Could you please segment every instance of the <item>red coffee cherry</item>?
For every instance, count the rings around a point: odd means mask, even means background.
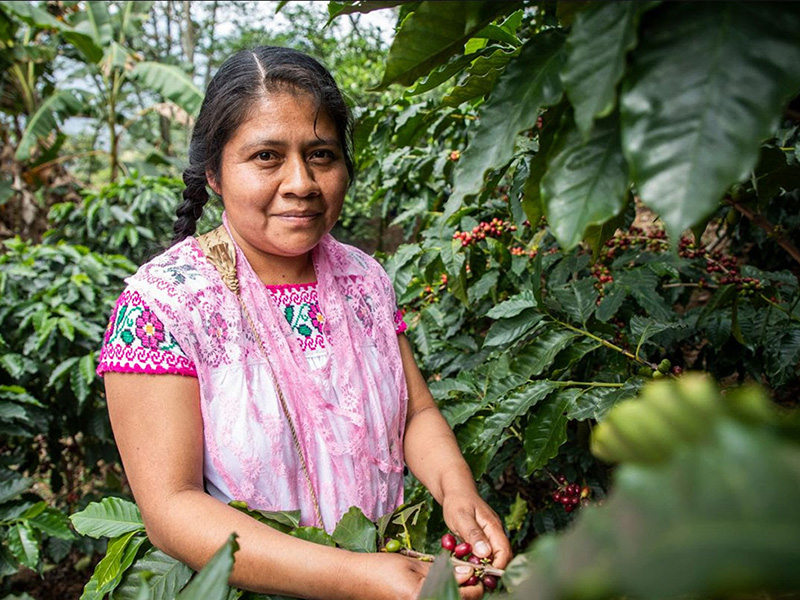
[[[467,561],[473,564],[477,565],[481,565],[482,563],[481,559],[478,557],[474,555],[470,555]]]
[[[480,580],[476,575],[472,575],[464,584],[461,585],[466,586],[473,586],[478,584]]]
[[[498,582],[496,577],[492,575],[486,574],[483,578],[483,583],[486,589],[490,591],[494,591],[497,588]]]
[[[464,557],[470,554],[472,550],[472,548],[470,544],[466,542],[458,545],[454,548],[454,556],[459,559]]]
[[[450,533],[447,533],[442,536],[441,541],[441,545],[443,549],[451,552],[455,549],[457,545],[457,541],[454,535]]]

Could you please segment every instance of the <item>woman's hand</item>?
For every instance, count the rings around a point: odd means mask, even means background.
[[[352,554],[355,561],[352,565],[354,574],[352,596],[373,600],[416,600],[432,564],[398,554],[385,553]],[[462,600],[479,600],[484,594],[483,584],[459,588]],[[459,586],[467,581],[473,574],[473,569],[466,567],[456,567],[454,575]]]
[[[442,502],[443,513],[445,522],[450,530],[459,537],[471,545],[473,554],[481,558],[492,557],[492,567],[503,569],[507,566],[512,556],[510,544],[505,534],[499,516],[472,490],[465,491],[446,493]]]

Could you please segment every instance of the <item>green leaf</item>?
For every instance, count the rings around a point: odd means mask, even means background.
[[[486,403],[482,398],[469,398],[461,401],[449,400],[440,407],[440,411],[450,427],[452,428],[465,422],[469,419],[484,407]]]
[[[511,425],[517,417],[524,415],[534,406],[547,397],[556,387],[550,382],[545,380],[533,382],[519,389],[513,391],[499,400],[493,413],[486,417],[482,433],[473,443],[473,447],[480,449],[493,445],[507,427]]]
[[[27,522],[21,522],[10,526],[6,535],[6,541],[9,550],[18,561],[30,569],[36,570],[39,562],[39,542],[36,534],[33,528]]]
[[[104,2],[90,2],[85,13],[88,19],[85,23],[89,27],[87,32],[91,35],[95,43],[98,47],[105,48],[112,42],[113,34],[113,28],[111,22],[111,17],[108,8]]]
[[[627,290],[613,283],[607,290],[605,295],[598,306],[595,312],[595,317],[602,322],[606,322],[614,316],[620,308],[627,296]]]
[[[566,42],[567,59],[561,75],[566,93],[574,108],[574,119],[581,134],[585,139],[589,135],[594,119],[607,116],[613,111],[616,103],[616,89],[625,71],[626,55],[636,44],[636,36],[641,6],[634,2],[605,2],[592,4],[577,15]]]
[[[6,10],[14,14],[24,22],[34,27],[45,29],[53,29],[59,31],[66,41],[72,43],[84,57],[91,63],[99,61],[102,56],[102,49],[96,45],[90,35],[77,31],[65,23],[61,22],[45,11],[38,8],[35,4],[29,2],[1,1],[0,5]]]
[[[531,378],[541,375],[554,361],[559,352],[572,343],[577,336],[576,333],[563,329],[548,329],[539,334],[533,341],[522,348],[516,353],[512,366],[513,372],[526,377]]]
[[[34,517],[29,519],[29,523],[37,529],[50,536],[65,540],[74,540],[75,536],[69,527],[69,521],[66,515],[57,509],[52,508],[48,508]]]
[[[322,545],[334,547],[336,546],[336,541],[325,530],[315,527],[297,527],[289,533],[294,537]]]
[[[0,504],[1,504],[18,496],[30,488],[33,482],[33,479],[21,476],[13,472],[7,480],[5,473],[0,482]]]
[[[559,448],[567,441],[567,433],[568,411],[580,393],[579,389],[566,389],[560,391],[546,400],[529,419],[524,435],[524,447],[526,454],[526,471],[528,476],[544,467],[548,461],[557,455]]]
[[[226,600],[228,593],[228,581],[234,562],[234,553],[239,550],[239,545],[236,541],[237,534],[230,534],[228,541],[220,548],[206,565],[178,595],[174,600]]]
[[[515,501],[509,508],[509,513],[504,520],[505,525],[508,531],[511,532],[521,529],[521,528],[528,513],[528,505],[526,500],[517,493]]]
[[[192,115],[197,115],[203,99],[203,93],[193,82],[188,74],[181,69],[172,65],[149,61],[143,61],[136,64],[128,76],[151,90],[160,94]]]
[[[81,357],[74,356],[68,358],[63,361],[54,369],[52,371],[48,380],[47,386],[51,387],[57,382],[65,376],[70,374],[75,365]]]
[[[490,169],[497,168],[509,162],[514,155],[514,141],[518,133],[531,128],[535,125],[541,109],[557,103],[562,95],[562,86],[559,75],[564,59],[563,47],[564,37],[559,31],[550,30],[536,35],[524,46],[519,55],[510,60],[488,100],[482,107],[478,124],[471,136],[469,144],[458,163],[454,175],[454,189],[445,209],[445,218],[455,213],[468,195],[477,193],[482,188],[484,175]]]
[[[78,368],[71,371],[70,376],[70,382],[71,388],[77,399],[79,410],[83,407],[91,392],[91,384],[95,378],[94,365],[95,366],[93,352],[80,358],[78,362]]]
[[[443,551],[435,558],[433,566],[430,569],[421,589],[418,596],[418,600],[460,600],[461,596],[459,590],[453,571],[448,552]]]
[[[114,587],[106,587],[116,580],[117,582],[122,578],[121,562],[127,548],[132,539],[138,532],[132,531],[118,537],[111,539],[108,544],[105,556],[100,561],[97,565],[92,576],[96,583],[96,594],[101,597],[106,593],[110,592]],[[139,537],[139,543],[143,542],[145,537]]]
[[[377,532],[375,526],[363,513],[358,507],[352,506],[341,518],[333,532],[332,537],[340,547],[356,552],[373,552],[377,551]]]
[[[794,4],[736,2],[722,5],[666,3],[644,17],[640,45],[634,52],[621,97],[622,141],[634,182],[643,201],[660,215],[670,236],[677,239],[681,232],[713,213],[727,188],[746,177],[757,162],[760,142],[771,134],[786,101],[800,88],[800,16]]]
[[[517,50],[496,49],[489,56],[480,56],[474,59],[473,63],[467,70],[467,77],[442,98],[442,105],[456,107],[464,102],[487,95],[491,92],[500,76],[510,60],[518,54]]]
[[[585,326],[588,320],[594,312],[597,306],[596,300],[598,296],[598,292],[594,285],[594,278],[590,277],[586,277],[573,281],[566,285],[551,288],[551,293],[560,305],[561,310],[565,312],[573,321],[577,321]]]
[[[568,418],[572,420],[584,420],[591,419],[601,421],[614,405],[621,401],[636,395],[640,387],[637,381],[631,380],[621,387],[591,387],[583,391],[575,400],[568,410]]]
[[[133,531],[144,531],[144,525],[138,507],[133,503],[116,497],[107,497],[98,502],[90,503],[84,510],[70,516],[73,525],[80,534],[95,538],[106,537],[115,537]]]
[[[521,293],[517,294],[495,306],[487,312],[486,316],[492,319],[501,319],[513,317],[525,310],[529,308],[535,308],[537,304],[536,300],[530,290],[523,290]]]
[[[15,160],[22,162],[27,161],[31,155],[31,151],[38,140],[44,140],[49,138],[53,132],[57,131],[69,117],[75,116],[84,111],[87,106],[83,97],[85,93],[77,90],[65,89],[56,91],[46,99],[28,121],[15,153]]]
[[[408,86],[412,85],[419,77],[428,73],[438,65],[443,63],[452,55],[462,50],[464,42],[499,15],[509,12],[519,5],[515,2],[426,1],[419,4],[415,11],[404,20],[393,41],[386,63],[386,68],[377,90],[384,89],[394,82]]]
[[[560,131],[551,155],[548,158],[548,168],[541,181],[541,195],[553,233],[565,251],[572,249],[580,242],[589,226],[602,224],[617,215],[625,207],[628,188],[628,168],[621,150],[617,114],[598,121],[585,143],[574,123]]]
[[[126,574],[121,585],[114,591],[114,600],[138,600],[142,590],[149,590],[149,598],[157,599],[161,598],[172,599],[191,577],[193,572],[191,568],[167,555],[159,550],[152,548],[140,559],[133,564]]]
[[[360,13],[368,13],[377,10],[410,4],[413,5],[418,3],[405,0],[378,1],[360,0],[356,1],[332,1],[328,2],[329,21],[326,26],[330,24],[335,17],[345,14]]]
[[[522,312],[512,317],[497,321],[492,325],[487,333],[484,343],[484,347],[490,347],[506,345],[516,342],[540,323],[544,317],[541,313],[536,312],[535,309],[527,309]]]
[[[674,312],[666,304],[656,289],[659,283],[659,278],[647,265],[619,272],[615,283],[619,286],[625,288],[636,300],[649,316],[659,321],[668,321],[674,318]]]

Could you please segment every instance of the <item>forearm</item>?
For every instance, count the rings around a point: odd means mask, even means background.
[[[460,451],[457,441],[451,429],[431,399],[430,405],[410,416],[407,422],[404,444],[405,460],[412,472],[431,493],[436,501],[441,504],[447,493],[477,492],[472,474]]]
[[[279,532],[220,502],[200,490],[185,490],[177,493],[149,507],[141,506],[148,532],[154,544],[168,554],[197,570],[202,568],[233,532],[237,532],[240,549],[236,552],[234,567],[230,580],[231,585],[256,592],[280,594],[304,598],[360,598],[350,586],[359,557],[353,553],[304,541]]]

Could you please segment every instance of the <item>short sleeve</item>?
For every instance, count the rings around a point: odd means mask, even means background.
[[[398,335],[403,333],[407,330],[408,326],[405,322],[403,318],[403,311],[398,309],[395,314],[395,330]]]
[[[167,330],[155,311],[144,302],[139,293],[129,288],[122,293],[117,302],[108,324],[98,361],[97,374],[102,375],[107,372],[116,372],[158,374],[177,374],[197,377],[195,365],[180,346],[171,332]]]

